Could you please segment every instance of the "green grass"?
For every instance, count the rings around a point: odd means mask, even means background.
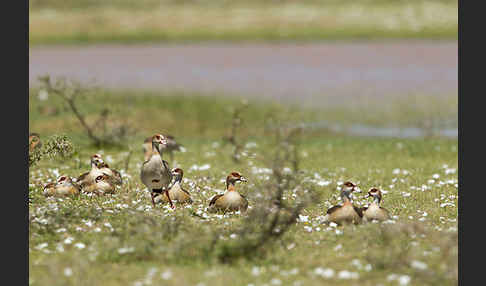
[[[380,127],[422,127],[428,125],[439,128],[457,128],[457,94],[427,95],[414,94],[395,97],[354,97],[350,101],[343,97],[321,96],[311,100],[312,104],[305,105],[305,110],[295,102],[278,102],[254,98],[249,100],[249,108],[243,112],[245,123],[240,130],[243,136],[262,135],[265,129],[265,121],[282,118],[291,124],[310,123],[324,121],[345,125],[362,124]],[[221,94],[197,93],[178,91],[100,90],[79,100],[80,110],[87,114],[87,119],[90,124],[97,120],[101,111],[107,106],[110,110],[111,123],[123,123],[136,128],[140,137],[147,136],[158,130],[183,137],[218,139],[228,130],[231,123],[231,111],[239,106],[244,98]],[[60,129],[76,137],[83,134],[78,122],[56,96],[50,96],[48,101],[40,101],[38,98],[39,88],[30,89],[30,109],[29,118],[31,131],[49,134]],[[57,114],[46,117],[47,108],[56,108]],[[151,113],[153,117],[148,117],[146,113]],[[97,104],[101,102],[110,104]]]
[[[457,39],[458,24],[457,9],[457,1],[373,1],[313,1],[299,4],[293,1],[273,2],[254,1],[250,2],[234,2],[220,1],[216,3],[188,1],[182,3],[167,1],[160,3],[152,1],[131,2],[123,1],[31,1],[29,12],[29,45],[52,44],[127,43],[152,42],[246,41],[308,41],[325,40],[407,38],[428,39]]]
[[[222,144],[221,137],[227,134],[231,120],[229,111],[240,104],[239,99],[225,97],[167,93],[163,96],[152,93],[125,91],[100,91],[83,101],[82,111],[88,114],[90,122],[96,120],[96,113],[109,104],[114,123],[124,120],[138,130],[122,147],[92,147],[77,122],[52,95],[45,101],[39,101],[36,90],[32,90],[29,102],[29,129],[45,138],[52,134],[66,134],[73,140],[76,151],[74,157],[68,160],[43,160],[29,170],[29,190],[31,201],[29,208],[29,279],[31,285],[320,285],[399,285],[392,277],[410,278],[409,285],[458,285],[457,244],[457,141],[439,138],[413,139],[348,137],[323,131],[303,132],[299,147],[302,187],[319,193],[319,200],[302,211],[309,221],[296,223],[280,242],[265,247],[266,256],[238,260],[233,264],[222,264],[217,258],[229,246],[239,243],[239,237],[230,236],[244,227],[244,216],[234,215],[219,216],[209,214],[206,220],[193,216],[192,212],[204,213],[210,198],[225,187],[221,181],[231,171],[236,170],[250,179],[237,187],[249,200],[250,206],[257,208],[259,195],[268,193],[267,184],[274,179],[257,168],[270,168],[269,162],[275,149],[273,133],[264,127],[270,116],[283,122],[297,122],[323,119],[343,121],[341,113],[324,116],[322,112],[268,102],[250,100],[248,109],[243,113],[244,123],[239,134],[246,142],[255,142],[256,146],[247,145],[241,163],[234,163],[230,157],[232,148]],[[195,202],[192,206],[172,211],[160,206],[153,210],[139,178],[140,166],[143,160],[141,144],[146,136],[158,131],[174,135],[188,150],[177,154],[171,165],[183,168],[185,172],[184,186],[190,191]],[[389,192],[384,195],[383,206],[396,216],[390,224],[367,224],[334,228],[319,222],[329,206],[338,202],[337,183],[352,179],[364,191],[375,185]],[[116,195],[90,199],[84,196],[72,199],[47,199],[42,196],[42,185],[56,178],[56,173],[76,176],[89,169],[89,155],[102,151],[105,159],[111,158],[111,165],[126,174],[125,183]],[[399,124],[406,116],[384,112],[386,120]],[[345,270],[358,273],[359,279],[339,279],[339,272]],[[40,112],[46,105],[59,107],[58,115],[47,115]],[[127,170],[123,166],[130,146],[134,151]],[[324,268],[333,269],[334,277],[325,278],[321,273]],[[211,165],[208,170],[193,170],[191,166]],[[431,105],[430,114],[441,114],[437,106]],[[215,233],[220,235],[214,248],[210,247]],[[357,195],[357,202],[365,202],[362,193]],[[286,195],[290,204],[294,201],[289,190]],[[421,262],[426,263],[426,270],[416,266]],[[409,116],[421,118],[421,112]],[[379,101],[373,108],[380,111]]]

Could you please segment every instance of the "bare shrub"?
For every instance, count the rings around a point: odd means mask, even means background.
[[[42,148],[35,148],[33,151],[29,152],[29,167],[34,166],[37,162],[46,157],[51,158],[68,158],[74,154],[74,148],[72,143],[66,135],[53,135],[48,139],[46,143],[42,144]]]
[[[93,92],[93,90],[82,86],[80,83],[73,81],[67,81],[64,79],[58,79],[54,82],[52,82],[50,76],[46,75],[46,76],[39,77],[39,80],[47,92],[59,96],[68,106],[70,111],[75,115],[91,141],[97,147],[105,145],[121,145],[129,136],[134,134],[135,130],[131,128],[125,123],[115,123],[108,120],[110,110],[106,107],[100,112],[98,120],[92,124],[89,124],[86,119],[84,114],[80,111],[77,100]]]
[[[234,162],[238,163],[240,160],[240,154],[244,146],[244,142],[242,138],[237,135],[239,129],[243,123],[243,119],[241,114],[248,106],[248,102],[245,100],[243,100],[240,105],[236,107],[231,111],[232,115],[232,120],[231,127],[229,135],[223,137],[223,143],[225,144],[227,143],[233,145],[233,152],[231,156]]]
[[[273,173],[272,180],[264,184],[261,188],[264,192],[259,200],[255,202],[253,208],[249,211],[240,228],[236,230],[237,239],[232,241],[217,243],[213,246],[219,261],[223,263],[231,263],[241,258],[249,259],[264,256],[273,244],[280,239],[295,223],[303,208],[311,204],[315,199],[317,195],[312,187],[306,188],[302,188],[300,175],[296,171],[295,167],[293,172],[287,165],[298,166],[297,152],[293,152],[297,139],[288,137],[294,137],[297,133],[293,131],[288,132],[286,137],[282,136],[283,131],[279,129],[276,136],[277,142],[275,154],[271,162],[271,166]],[[284,198],[290,198],[292,193],[296,193],[296,198],[294,201]]]

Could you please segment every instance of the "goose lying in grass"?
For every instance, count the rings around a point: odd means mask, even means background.
[[[74,196],[79,194],[80,190],[79,186],[77,184],[73,183],[71,178],[67,176],[61,176],[57,179],[56,183],[50,183],[44,186],[43,192],[44,196],[48,197],[53,196]]]
[[[373,201],[368,207],[364,207],[362,208],[363,218],[364,221],[369,221],[376,220],[381,221],[388,220],[390,217],[388,210],[387,210],[379,205],[382,199],[382,191],[376,188],[372,188],[368,191],[368,196],[367,194],[366,198],[371,197],[373,197]]]
[[[174,182],[172,186],[169,191],[169,195],[171,199],[176,201],[179,203],[183,203],[192,204],[193,200],[192,200],[188,191],[186,190],[181,186],[183,174],[183,170],[179,168],[174,168],[172,171],[172,175],[174,178]],[[168,200],[167,196],[159,196],[155,198],[161,198],[155,202],[162,201],[162,202],[167,204]]]
[[[328,222],[333,222],[337,224],[352,223],[356,224],[361,222],[362,218],[362,214],[361,209],[353,205],[351,201],[351,192],[355,191],[356,185],[350,181],[344,183],[341,187],[341,197],[343,201],[343,204],[334,206],[328,209],[326,216]]]
[[[242,176],[236,172],[232,172],[227,176],[226,183],[226,190],[224,194],[220,194],[213,197],[209,204],[208,212],[225,211],[246,211],[248,207],[248,202],[246,198],[235,190],[235,182],[247,182],[247,179]]]

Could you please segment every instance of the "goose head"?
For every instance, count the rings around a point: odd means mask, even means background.
[[[349,181],[345,181],[341,186],[341,195],[343,198],[345,197],[350,200],[351,198],[351,193],[355,191],[357,186],[357,185]]]
[[[175,182],[181,182],[182,180],[183,174],[183,170],[179,168],[173,168],[171,172],[173,177],[175,178]]]
[[[247,182],[247,179],[237,172],[232,172],[227,176],[226,183],[227,186],[232,185],[239,181],[242,182]]]
[[[91,156],[91,166],[92,168],[96,167],[100,168],[100,165],[103,161],[100,154],[95,154]]]
[[[41,144],[40,139],[40,135],[37,133],[30,133],[29,136],[29,150],[31,151],[35,149],[35,148],[39,146],[40,148]]]
[[[167,146],[167,140],[164,135],[160,134],[156,134],[152,136],[152,144],[153,148],[157,149],[157,150],[160,154],[160,150],[165,147]]]
[[[60,176],[57,180],[57,185],[68,185],[72,184],[72,181],[70,177],[66,176],[62,175],[64,176]]]
[[[366,197],[365,198],[371,197],[373,198],[375,203],[379,204],[381,202],[382,198],[382,191],[377,188],[370,188]]]

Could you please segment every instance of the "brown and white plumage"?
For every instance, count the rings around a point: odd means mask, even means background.
[[[160,151],[162,153],[168,153],[172,162],[173,159],[173,152],[176,151],[181,151],[182,147],[179,143],[176,142],[175,137],[170,135],[166,135],[165,138],[167,140],[167,144],[161,146]],[[143,148],[145,160],[149,160],[147,159],[151,156],[152,150],[152,137],[149,137],[144,140]]]
[[[92,184],[95,184],[95,180],[98,176],[103,174],[103,173],[100,169],[100,167],[103,162],[102,158],[101,160],[101,155],[97,154],[95,154],[91,156],[91,170],[82,174],[78,177],[76,181],[78,185],[82,188],[83,188]]]
[[[109,166],[106,162],[102,161],[99,166],[100,171],[106,174],[110,177],[112,182],[117,185],[122,185],[123,181],[122,180],[121,173],[114,169],[109,167]]]
[[[172,175],[174,179],[174,183],[170,189],[169,191],[169,195],[171,199],[176,201],[179,203],[183,203],[192,204],[193,201],[190,196],[190,193],[181,186],[183,174],[183,170],[179,168],[174,168],[172,171]],[[161,201],[167,204],[168,200],[167,196],[163,195],[156,198],[160,197],[160,201]]]
[[[172,208],[175,208],[168,192],[170,184],[172,180],[172,174],[168,162],[162,159],[162,155],[160,151],[161,145],[166,145],[167,141],[163,135],[159,134],[155,134],[152,138],[152,150],[149,158],[146,160],[144,162],[141,169],[141,180],[151,193],[152,202],[155,207],[154,198],[158,195],[164,193],[167,197],[170,204]]]
[[[226,190],[224,194],[220,194],[213,197],[209,204],[208,212],[227,211],[246,211],[248,207],[248,202],[246,198],[235,190],[235,183],[239,181],[244,182],[248,180],[236,172],[232,172],[227,176],[226,183]]]
[[[40,135],[37,133],[30,133],[29,136],[29,152],[33,152],[35,149],[40,148],[41,148],[42,144],[41,140],[40,139]]]
[[[350,196],[353,191],[355,191],[356,185],[348,181],[343,184],[341,188],[341,197],[343,201],[343,204],[334,206],[328,209],[326,215],[327,221],[337,223],[335,224],[354,223],[360,223],[362,219],[362,213],[360,209],[352,204]]]
[[[368,192],[367,198],[368,197],[373,197],[374,201],[367,207],[363,207],[362,209],[363,215],[363,220],[366,221],[370,221],[375,220],[382,221],[387,220],[390,218],[389,211],[379,205],[382,199],[382,193],[379,189],[375,188],[371,188]]]
[[[56,183],[49,183],[44,186],[43,192],[44,196],[48,197],[53,196],[73,196],[78,195],[80,190],[78,185],[72,182],[71,178],[67,176],[61,176],[57,179]]]
[[[98,175],[95,179],[95,183],[82,188],[82,192],[85,193],[91,193],[99,195],[108,194],[114,194],[116,191],[116,189],[112,182],[112,177],[106,174]]]

